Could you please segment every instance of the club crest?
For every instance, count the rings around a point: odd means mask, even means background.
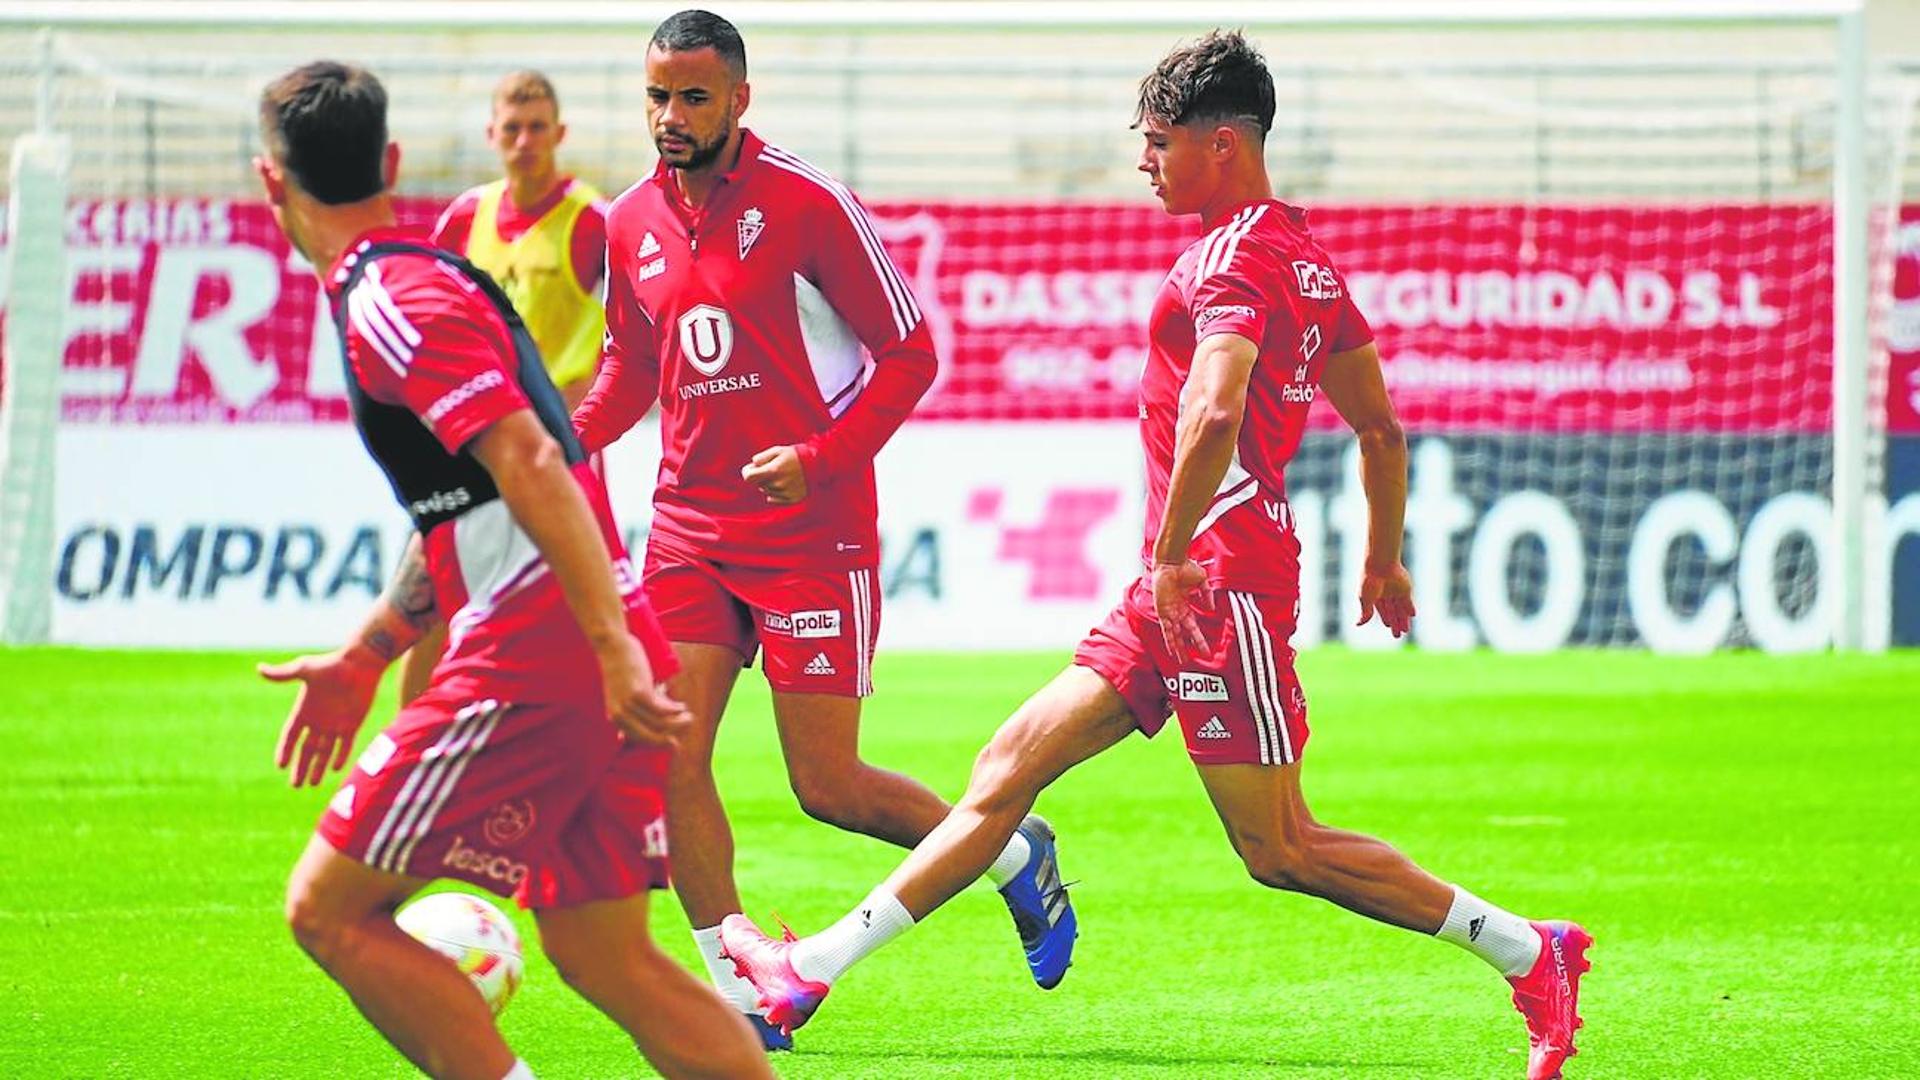
[[[737,223],[737,230],[740,258],[743,262],[752,247],[763,231],[765,226],[763,212],[756,206],[745,211]]]

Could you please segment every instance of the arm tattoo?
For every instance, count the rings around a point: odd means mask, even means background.
[[[438,619],[431,580],[427,573],[422,544],[416,536],[405,549],[395,574],[383,594],[384,605],[376,608],[376,613],[360,634],[359,644],[384,661],[391,661],[407,650],[411,643],[437,623]]]
[[[363,636],[362,643],[383,660],[390,661],[396,659],[404,651],[387,631],[376,629]]]
[[[417,631],[424,632],[438,621],[432,582],[427,571],[423,546],[417,535],[408,544],[396,572],[385,593],[385,597],[405,622]]]

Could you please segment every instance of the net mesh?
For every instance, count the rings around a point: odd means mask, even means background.
[[[1262,31],[1280,100],[1267,158],[1281,196],[1314,207],[1314,225],[1376,329],[1392,390],[1415,445],[1409,560],[1423,589],[1418,639],[1436,647],[1596,644],[1816,646],[1826,641],[1832,570],[1823,507],[1832,494],[1832,84],[1830,28],[1540,28]],[[370,54],[364,34],[170,33],[160,44],[112,31],[56,34],[38,61],[32,38],[0,33],[0,139],[26,129],[39,100],[74,143],[69,239],[74,280],[63,388],[68,423],[340,421],[345,415],[330,335],[317,332],[312,282],[252,198],[257,87],[294,63],[328,53],[368,63],[389,86],[404,163],[402,214],[418,222],[497,167],[482,137],[492,82],[509,69],[539,66],[556,80],[569,128],[564,163],[609,193],[652,167],[643,114],[642,32],[395,32]],[[993,34],[943,31],[752,32],[755,130],[846,179],[874,206],[884,238],[921,298],[944,357],[941,381],[918,415],[929,420],[1121,423],[1131,419],[1149,304],[1162,275],[1199,227],[1146,206],[1129,130],[1134,85],[1172,35],[1122,27],[1096,33]],[[1350,633],[1340,617],[1363,529],[1349,441],[1326,406],[1288,477],[1311,565],[1300,640]],[[1911,173],[1912,69],[1878,64],[1868,105],[1873,326],[1886,324],[1898,210]],[[1869,484],[1881,485],[1888,368],[1878,330],[1869,381]]]

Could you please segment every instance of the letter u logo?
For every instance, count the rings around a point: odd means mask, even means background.
[[[682,355],[693,368],[704,376],[713,376],[728,364],[733,346],[733,329],[730,317],[724,309],[704,304],[688,310],[678,320],[679,337]]]

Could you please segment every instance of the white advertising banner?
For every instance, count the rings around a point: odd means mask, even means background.
[[[281,648],[331,644],[347,635],[388,579],[409,525],[348,425],[77,425],[62,429],[59,456],[54,634],[60,642],[86,645]],[[1137,565],[1142,477],[1132,424],[1011,425],[955,423],[909,425],[880,456],[884,647],[994,649],[1067,648],[1104,612]],[[616,445],[607,465],[617,513],[634,546],[643,543],[658,437],[647,427]]]

